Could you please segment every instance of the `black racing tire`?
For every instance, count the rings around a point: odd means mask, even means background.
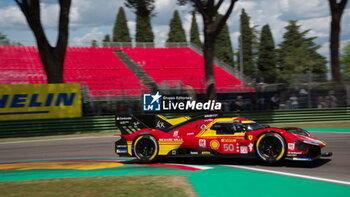
[[[134,155],[139,161],[144,162],[149,162],[153,161],[157,158],[159,150],[159,146],[157,140],[151,135],[141,135],[137,137],[136,137],[133,144],[133,151]]]
[[[281,135],[277,133],[269,132],[270,133],[265,133],[261,134],[256,142],[255,150],[256,149],[256,157],[266,163],[271,164],[279,162],[283,160],[284,160],[286,153],[286,143],[282,136]]]

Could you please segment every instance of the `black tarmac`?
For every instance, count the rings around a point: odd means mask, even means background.
[[[229,159],[209,158],[200,158],[196,159],[188,158],[176,158],[162,160],[159,162],[172,163],[178,163],[204,165],[238,165],[262,169],[306,175],[350,182],[350,133],[313,133],[314,136],[328,143],[324,151],[329,151],[333,152],[333,157],[310,162],[288,161],[272,166],[266,165],[256,160]],[[0,162],[15,162],[22,161],[45,160],[76,159],[113,159],[117,158],[114,152],[114,143],[118,138],[114,136],[96,137],[77,138],[46,140],[39,140],[33,141],[0,143]]]

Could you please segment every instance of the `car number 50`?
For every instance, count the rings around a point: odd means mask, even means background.
[[[223,148],[224,146],[224,151],[233,151],[234,149],[234,145],[232,144],[224,144]]]

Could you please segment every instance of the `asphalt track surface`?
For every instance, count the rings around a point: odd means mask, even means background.
[[[268,166],[258,161],[254,160],[229,159],[207,158],[175,158],[163,160],[160,162],[169,163],[194,164],[201,165],[212,165],[238,167],[242,166],[257,169],[265,169],[274,171],[292,173],[342,181],[350,182],[350,133],[314,133],[312,134],[322,140],[326,141],[328,145],[325,151],[333,151],[333,156],[329,159],[323,159],[313,162],[287,161],[274,166]],[[22,161],[43,160],[76,159],[115,159],[114,144],[118,137],[110,136],[112,137],[98,137],[76,138],[49,140],[43,140],[20,142],[16,142],[0,143],[0,162],[13,162]]]

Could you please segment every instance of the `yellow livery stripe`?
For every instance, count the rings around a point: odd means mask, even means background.
[[[132,155],[132,141],[127,141],[127,146],[128,154],[131,155]]]
[[[189,116],[175,118],[169,119],[162,115],[157,115],[158,117],[167,122],[171,124],[172,125],[176,125],[188,120],[191,119]]]

